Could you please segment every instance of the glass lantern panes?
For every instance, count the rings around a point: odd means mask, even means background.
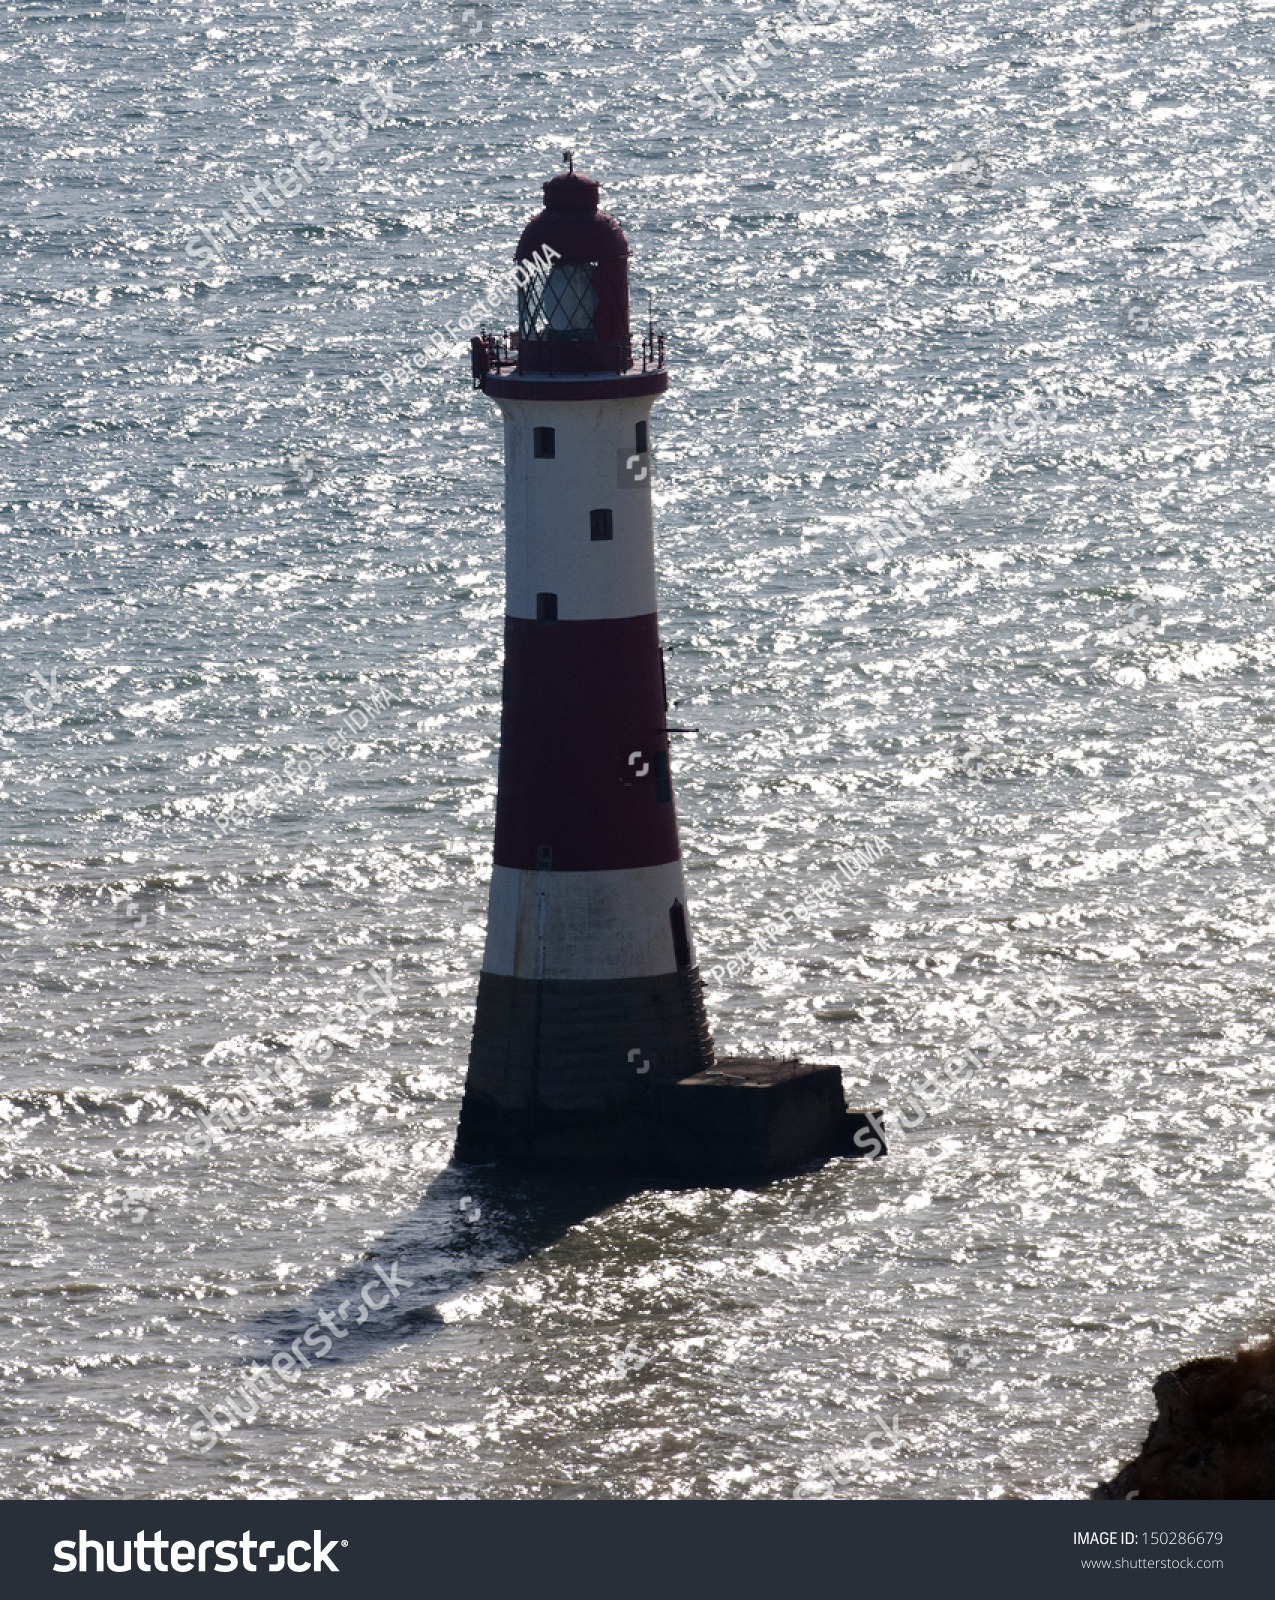
[[[547,275],[536,275],[519,292],[519,339],[567,341],[597,340],[594,318],[599,298],[592,282],[597,263],[560,263],[555,264]]]

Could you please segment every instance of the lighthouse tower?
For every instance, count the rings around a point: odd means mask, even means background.
[[[663,1089],[715,1066],[689,917],[675,808],[657,608],[651,489],[651,409],[668,384],[661,338],[650,327],[634,349],[629,317],[628,242],[617,220],[598,209],[599,183],[571,169],[544,184],[545,207],[527,225],[517,246],[518,334],[473,340],[474,382],[498,405],[504,418],[507,583],[499,779],[487,933],[457,1153],[573,1163],[639,1163],[651,1159]]]

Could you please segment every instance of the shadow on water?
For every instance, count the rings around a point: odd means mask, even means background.
[[[418,1336],[442,1325],[438,1303],[547,1248],[574,1226],[617,1205],[649,1186],[633,1173],[622,1179],[560,1174],[500,1165],[477,1167],[451,1164],[430,1184],[417,1209],[375,1243],[362,1260],[315,1289],[299,1306],[261,1316],[245,1330],[249,1361],[275,1362],[281,1355],[302,1366],[356,1363],[380,1346]]]

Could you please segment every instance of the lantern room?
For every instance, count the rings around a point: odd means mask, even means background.
[[[624,371],[630,366],[629,327],[628,242],[617,220],[598,209],[599,183],[586,175],[572,170],[554,177],[543,185],[545,208],[526,226],[515,253],[519,283],[518,369],[525,372]]]
[[[598,208],[599,183],[573,167],[543,184],[544,208],[526,225],[515,252],[518,304],[518,328],[499,336],[486,331],[472,340],[474,386],[490,391],[507,377],[567,377],[590,374],[631,377],[663,371],[663,336],[650,324],[643,333],[637,362],[631,337],[629,303],[629,244],[618,220]]]

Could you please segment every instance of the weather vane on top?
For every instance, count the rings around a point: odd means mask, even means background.
[[[574,151],[570,149],[562,151],[562,160],[567,163],[569,167],[569,171],[574,172]]]

